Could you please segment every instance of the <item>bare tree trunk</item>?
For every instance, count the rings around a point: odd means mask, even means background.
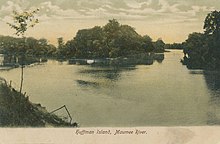
[[[22,53],[21,60],[21,76],[20,89],[19,93],[20,92],[21,94],[23,86],[24,74],[24,70],[25,64],[24,66],[25,61],[24,63],[25,57],[25,49],[26,41],[26,37],[22,37],[24,38],[24,48],[22,49],[24,49]]]
[[[21,68],[21,77],[20,90],[20,94],[22,91],[23,86],[24,72],[24,66],[22,63]],[[22,62],[23,63],[23,59]]]

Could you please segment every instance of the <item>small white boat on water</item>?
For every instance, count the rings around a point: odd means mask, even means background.
[[[93,64],[95,61],[96,60],[87,60],[87,64]]]

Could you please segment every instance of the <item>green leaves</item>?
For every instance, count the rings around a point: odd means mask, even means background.
[[[204,27],[203,27],[205,30],[205,34],[210,34],[219,35],[220,27],[220,11],[216,11],[216,10],[208,14],[206,18],[204,23]]]
[[[115,19],[111,19],[107,24],[102,27],[98,26],[88,29],[83,29],[78,31],[75,37],[64,45],[63,42],[58,39],[58,47],[57,56],[60,58],[64,57],[69,58],[106,58],[111,57],[111,58],[123,56],[128,56],[136,54],[148,52],[152,52],[154,49],[153,43],[151,38],[148,36],[143,37],[136,32],[134,28],[128,25],[122,25]],[[62,47],[60,46],[62,43]]]
[[[16,33],[14,33],[18,36],[22,35],[23,37],[24,35],[24,34],[27,30],[30,27],[34,27],[38,22],[39,24],[39,20],[35,18],[35,14],[40,10],[38,9],[36,9],[36,10],[28,12],[29,11],[20,12],[20,13],[16,11],[13,11],[13,15],[12,15],[14,22],[12,23],[7,23],[11,28],[16,30]]]
[[[220,69],[220,11],[215,10],[208,14],[207,15],[204,22],[204,33],[195,33],[190,34],[188,38],[184,44],[184,54],[185,54],[183,63],[187,65],[188,68],[197,68],[216,69]]]

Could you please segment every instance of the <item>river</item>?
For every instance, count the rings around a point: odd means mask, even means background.
[[[165,54],[165,58],[162,63],[156,62],[152,65],[139,65],[131,67],[122,67],[118,68],[108,67],[97,67],[77,65],[67,65],[69,64],[50,60],[46,63],[38,65],[24,67],[24,86],[23,90],[29,95],[30,100],[35,103],[40,103],[47,108],[49,112],[63,105],[66,105],[74,119],[79,123],[81,127],[100,127],[104,126],[111,127],[156,126],[193,126],[216,125],[220,125],[220,77],[218,72],[208,72],[201,70],[189,70],[179,62],[183,56],[182,51],[177,50],[173,50]],[[9,81],[12,80],[13,87],[19,88],[20,68],[16,68],[9,70],[0,70],[0,76],[5,78]],[[68,114],[61,110],[58,114],[65,116]]]

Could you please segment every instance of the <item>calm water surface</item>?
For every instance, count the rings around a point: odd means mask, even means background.
[[[25,68],[24,89],[30,97],[30,100],[35,103],[40,103],[47,108],[49,112],[63,105],[66,105],[74,118],[75,121],[79,122],[81,127],[114,126],[190,126],[220,124],[220,77],[218,72],[205,72],[201,70],[189,70],[179,62],[183,56],[182,51],[174,50],[169,53],[165,53],[165,60],[161,63],[156,62],[152,65],[142,65],[131,67],[112,68],[108,67],[98,67],[74,65],[69,65],[65,63],[60,63],[53,60],[41,65],[29,66]],[[13,86],[19,88],[20,68],[16,68],[8,71],[0,71],[0,76],[13,81]],[[65,116],[65,111],[58,113]]]

